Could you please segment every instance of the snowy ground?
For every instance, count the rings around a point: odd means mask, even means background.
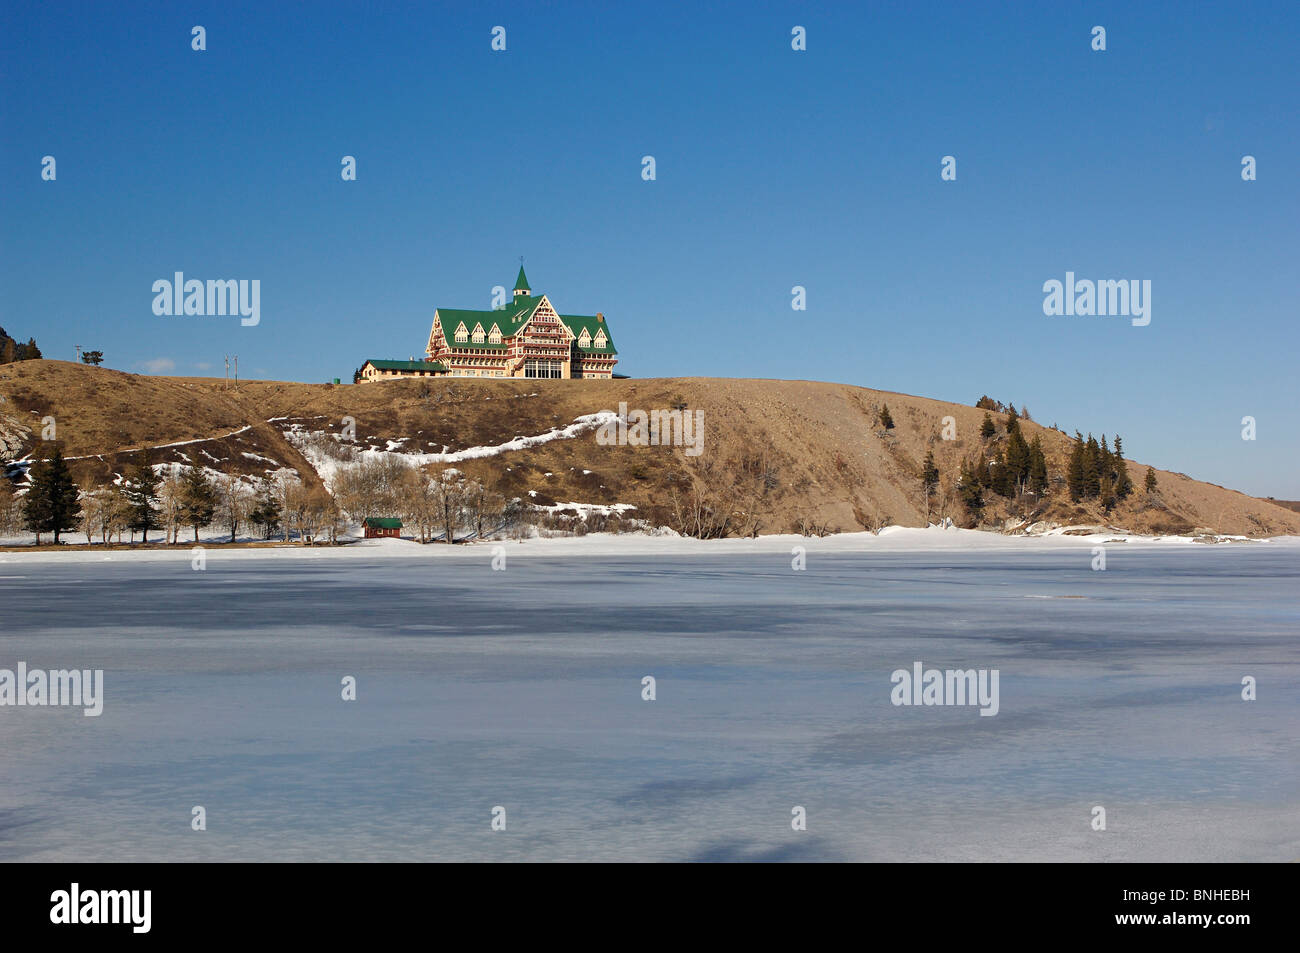
[[[0,707],[0,860],[345,859],[1296,860],[1300,855],[1300,540],[1211,545],[1140,541],[1106,544],[1107,571],[1090,569],[1100,537],[1023,539],[953,531],[892,530],[881,534],[711,542],[629,535],[500,543],[507,568],[492,570],[493,544],[452,547],[377,540],[337,549],[208,550],[205,571],[192,570],[189,551],[0,553],[0,668],[103,668],[107,687],[103,715],[88,719],[75,709]],[[890,673],[918,661],[943,668],[998,668],[1001,711],[890,705]],[[358,678],[358,701],[340,700],[342,676]],[[1258,678],[1258,701],[1240,700],[1242,676]],[[206,807],[208,830],[190,830],[192,806]],[[1093,806],[1106,807],[1107,831],[1090,830]],[[791,830],[793,806],[807,808],[808,830]],[[657,701],[641,700],[644,675],[657,678]],[[507,808],[507,830],[490,830],[495,805]],[[804,547],[807,570],[791,570],[794,546]]]
[[[1104,532],[1067,536],[1060,531],[1031,536],[930,526],[926,529],[890,526],[877,535],[866,532],[838,534],[821,538],[790,534],[768,535],[753,539],[699,540],[680,536],[665,528],[655,532],[539,537],[522,540],[491,538],[449,548],[441,543],[422,545],[411,539],[359,539],[359,527],[352,527],[352,541],[343,547],[319,546],[305,550],[295,537],[289,544],[272,548],[224,547],[230,535],[216,530],[202,530],[199,540],[209,559],[277,558],[344,559],[382,557],[490,559],[492,549],[501,545],[509,555],[640,555],[651,556],[769,554],[792,554],[795,546],[809,553],[930,552],[1015,552],[1091,551],[1095,546],[1172,547],[1220,548],[1230,546],[1265,546],[1275,549],[1289,549],[1300,557],[1300,537],[1261,539],[1221,536],[1212,544],[1185,536],[1148,537]],[[167,550],[102,550],[70,547],[67,551],[0,552],[0,564],[26,564],[35,561],[190,561],[193,535],[182,532],[180,543]],[[619,503],[606,508],[570,503],[557,508],[622,514]],[[31,534],[20,537],[0,538],[0,546],[32,545]],[[68,534],[64,541],[84,545],[86,537]],[[261,537],[238,536],[239,542],[262,542]]]

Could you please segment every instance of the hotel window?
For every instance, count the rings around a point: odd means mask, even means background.
[[[601,349],[605,348],[607,340],[602,329],[595,337],[594,344],[597,349]]]
[[[477,324],[473,332],[472,339],[474,344],[482,344],[485,340],[485,333],[481,325],[482,324]]]
[[[457,343],[465,343],[468,339],[468,333],[463,323],[457,329],[455,333],[455,339]]]
[[[558,379],[562,377],[562,362],[549,360],[526,360],[525,365],[525,378],[535,378]]]
[[[589,347],[591,343],[591,338],[588,330],[584,328],[578,339],[578,343],[580,347],[585,348]]]

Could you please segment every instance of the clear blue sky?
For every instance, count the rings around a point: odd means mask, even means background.
[[[103,350],[112,368],[221,375],[223,353],[238,353],[242,375],[314,381],[349,377],[364,358],[421,355],[435,306],[487,308],[492,285],[511,286],[522,254],[534,289],[549,293],[562,312],[607,314],[627,374],[826,379],[970,403],[985,392],[1068,429],[1122,434],[1131,457],[1257,494],[1300,499],[1296,258],[1300,202],[1300,3],[746,4],[247,4],[4,4],[0,18],[0,323],[15,337],[36,336],[47,357],[73,358],[75,345]],[[1042,283],[1069,270],[1081,277],[1152,280],[1152,324],[1141,329],[1118,317],[1044,317]],[[261,325],[242,328],[236,318],[155,317],[151,284],[178,271],[190,277],[261,279]],[[358,181],[340,180],[341,156],[357,157]],[[940,181],[941,156],[957,157],[957,181]],[[807,52],[790,50],[793,25],[807,27]],[[792,286],[807,287],[807,312],[790,309]],[[1090,50],[1090,29],[1107,27],[1107,51]],[[1258,182],[1240,179],[1245,154],[1258,159]],[[506,26],[507,51],[490,50],[492,26]],[[57,158],[57,181],[40,180],[43,155]],[[657,181],[641,180],[641,156],[656,157]],[[1244,415],[1258,419],[1257,441],[1239,438]],[[193,25],[207,28],[207,51],[191,51]]]

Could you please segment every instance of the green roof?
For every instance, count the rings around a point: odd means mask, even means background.
[[[473,343],[457,344],[454,339],[456,329],[462,321],[471,335],[476,324],[482,324],[485,333],[490,333],[493,323],[499,327],[504,338],[514,335],[522,324],[526,323],[545,297],[544,293],[534,296],[519,296],[499,310],[435,309],[449,347],[456,349],[475,349],[506,350],[507,344]],[[571,330],[577,339],[585,327],[593,339],[598,331],[603,329],[606,337],[606,348],[593,347],[579,348],[584,353],[608,355],[617,354],[608,324],[598,316],[558,315],[559,319]]]
[[[598,331],[603,330],[606,338],[606,347],[598,348],[593,345],[584,348],[579,346],[580,350],[584,353],[603,354],[617,354],[607,322],[596,316],[559,315],[562,322],[567,325],[577,338],[581,337],[582,330],[585,328],[594,340]]]
[[[400,519],[394,518],[386,518],[366,517],[363,524],[370,528],[383,529],[398,529],[402,528],[402,523]]]
[[[527,281],[523,265],[521,264],[517,280],[513,290],[517,290],[531,291],[530,287]]]
[[[482,324],[485,333],[490,333],[492,325],[496,324],[504,336],[509,337],[527,320],[541,303],[544,296],[530,297],[520,296],[501,309],[488,311],[436,308],[445,337],[450,348],[504,350],[508,347],[505,343],[493,344],[489,342],[457,344],[453,335],[462,321],[471,335],[476,324]]]
[[[383,360],[369,359],[362,364],[369,364],[379,370],[428,371],[441,373],[448,369],[440,362],[403,360]]]

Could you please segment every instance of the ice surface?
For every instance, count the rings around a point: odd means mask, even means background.
[[[881,536],[701,542],[637,537],[503,543],[508,568],[492,570],[492,546],[424,546],[388,540],[336,550],[207,550],[207,570],[192,571],[189,551],[0,554],[0,668],[104,668],[104,714],[86,719],[78,709],[0,707],[0,860],[464,860],[1293,860],[1300,856],[1300,546],[1293,541],[1219,546],[1110,544],[1104,573],[1090,570],[1092,539],[1022,540],[906,530]],[[893,707],[889,673],[919,660],[932,667],[1000,669],[1000,714],[981,718],[975,708]],[[342,676],[357,676],[358,701],[340,700]],[[1242,676],[1258,678],[1258,701],[1240,700]],[[190,831],[192,806],[206,807],[208,831]],[[1092,806],[1106,807],[1108,830],[1090,830]],[[790,829],[793,806],[807,808],[808,831]],[[791,571],[793,545],[807,548],[807,571]],[[657,701],[641,700],[642,676],[657,678]],[[507,807],[507,830],[490,830],[493,806]]]

